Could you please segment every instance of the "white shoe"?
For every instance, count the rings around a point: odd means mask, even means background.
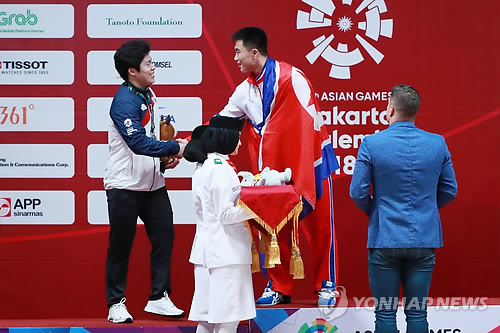
[[[110,321],[114,323],[130,323],[134,322],[132,317],[127,310],[127,309],[124,303],[125,303],[126,299],[124,296],[119,303],[114,304],[109,308],[108,321]]]
[[[184,315],[184,311],[177,308],[170,299],[167,292],[165,290],[164,295],[161,299],[157,300],[149,300],[143,311],[164,316],[176,317],[180,317]]]

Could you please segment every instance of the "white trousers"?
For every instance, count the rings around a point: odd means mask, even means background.
[[[251,265],[246,264],[244,265],[231,265],[209,269],[200,265],[195,265],[194,271],[195,279],[195,291],[193,297],[190,313],[188,319],[194,321],[204,321],[210,323],[227,323],[231,322],[251,319],[256,316],[255,304],[251,272]]]
[[[236,322],[223,323],[215,324],[211,324],[207,322],[199,322],[196,331],[196,333],[236,333],[239,322],[235,321]]]

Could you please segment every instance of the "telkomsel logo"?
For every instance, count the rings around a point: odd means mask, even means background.
[[[10,217],[11,215],[11,199],[9,198],[0,198],[0,217]]]
[[[387,12],[386,0],[363,0],[357,7],[353,6],[353,0],[301,0],[311,7],[309,12],[297,10],[296,29],[315,29],[317,36],[312,42],[314,48],[306,55],[306,59],[313,65],[321,57],[331,64],[329,76],[336,79],[351,79],[350,68],[365,60],[363,53],[366,52],[378,65],[385,56],[372,44],[379,41],[380,35],[392,39],[393,27],[393,19],[382,19],[380,15]],[[358,3],[362,0],[354,1]],[[336,2],[339,7],[335,7]],[[363,37],[371,39],[370,41]]]
[[[153,61],[154,66],[157,68],[173,68],[172,62],[170,61]]]
[[[32,14],[30,9],[28,9],[26,15],[22,14],[10,14],[6,12],[0,12],[0,26],[10,26],[15,25],[24,26],[28,24],[29,25],[35,25],[38,23],[38,19],[37,15],[33,14]]]

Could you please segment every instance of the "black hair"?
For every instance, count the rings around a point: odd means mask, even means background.
[[[149,53],[151,49],[150,44],[148,41],[141,39],[137,39],[135,40],[130,40],[126,42],[119,48],[117,50],[114,55],[114,59],[115,67],[120,76],[124,81],[128,81],[128,68],[134,68],[140,72],[140,65],[144,58]]]
[[[207,158],[207,154],[210,153],[215,152],[226,155],[234,152],[238,144],[240,137],[240,132],[244,124],[244,120],[239,120],[234,118],[219,116],[214,116],[210,121],[209,125],[204,125],[196,127],[193,132],[191,141],[187,145],[184,151],[183,156],[187,161],[203,163]]]
[[[390,100],[394,107],[396,111],[411,116],[416,115],[419,109],[420,105],[420,98],[419,94],[416,89],[408,85],[398,84],[392,88]]]
[[[245,27],[233,33],[232,38],[233,42],[240,40],[242,41],[244,46],[248,49],[257,49],[263,56],[267,56],[267,46],[268,42],[266,34],[264,30],[260,28],[256,27]]]
[[[209,126],[203,137],[205,144],[207,153],[215,152],[226,155],[234,152],[238,144],[240,136],[240,132],[233,129],[219,128],[215,128]]]

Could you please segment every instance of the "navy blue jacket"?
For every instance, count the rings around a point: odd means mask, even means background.
[[[105,189],[117,188],[138,191],[153,191],[165,186],[165,181],[161,171],[161,163],[158,157],[177,155],[180,149],[179,144],[173,140],[165,141],[160,141],[151,136],[151,115],[150,110],[154,108],[154,97],[151,89],[141,90],[125,83],[118,90],[113,99],[110,110],[110,120],[108,134],[109,158],[104,177],[104,183]]]

